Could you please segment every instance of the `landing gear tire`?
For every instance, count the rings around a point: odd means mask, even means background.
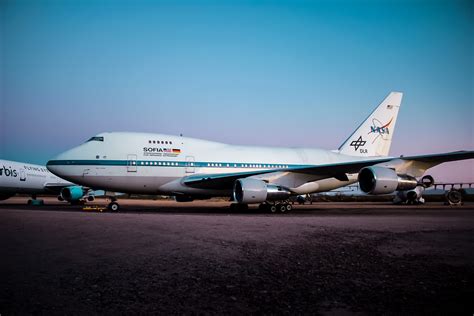
[[[111,202],[110,204],[109,202],[108,209],[112,212],[118,212],[120,208],[119,204],[116,202]]]
[[[285,213],[287,211],[286,204],[279,204],[278,207],[279,212],[281,213]]]
[[[292,211],[292,205],[290,204],[286,204],[286,211],[288,212]]]
[[[277,205],[270,205],[269,210],[271,213],[276,213],[277,211]]]

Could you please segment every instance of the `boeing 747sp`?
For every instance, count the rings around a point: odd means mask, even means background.
[[[217,196],[228,196],[234,200],[233,206],[244,207],[252,203],[257,203],[273,212],[291,210],[291,205],[286,202],[290,196],[327,191],[359,181],[361,189],[368,194],[384,194],[399,191],[411,192],[408,196],[420,195],[417,188],[431,181],[431,177],[420,179],[427,169],[444,162],[474,158],[474,151],[465,151],[415,156],[388,157],[402,97],[401,92],[392,92],[347,139],[337,150],[329,150],[306,148],[286,148],[247,146],[237,146],[204,140],[160,134],[117,132],[100,134],[91,138],[87,142],[61,154],[48,162],[47,167],[51,172],[67,180],[96,189],[129,193],[170,195],[175,196],[177,201],[186,201]],[[108,205],[113,210],[118,210],[119,206],[115,201]]]

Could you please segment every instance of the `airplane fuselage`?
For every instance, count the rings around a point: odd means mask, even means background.
[[[48,183],[55,183],[59,184],[72,185],[69,181],[64,180],[51,173],[45,166],[24,163],[6,160],[0,160],[0,199],[5,199],[18,193],[29,194],[37,194],[52,193],[44,186]]]
[[[258,170],[274,170],[270,178],[265,176],[257,177],[271,183],[277,179],[279,184],[291,189],[296,195],[329,190],[357,182],[357,174],[349,174],[347,181],[321,176],[302,174],[288,174],[285,170],[290,168],[320,165],[338,162],[347,162],[361,159],[330,151],[318,149],[245,146],[238,146],[184,137],[159,134],[133,133],[101,133],[83,144],[60,155],[48,163],[48,168],[68,180],[97,189],[103,189],[120,192],[148,194],[163,194],[167,195],[182,194],[213,196],[227,196],[231,194],[231,190],[205,190],[184,185],[181,180],[185,177],[195,174],[220,174],[244,172],[252,172]]]

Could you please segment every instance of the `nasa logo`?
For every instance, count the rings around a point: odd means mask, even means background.
[[[387,128],[381,127],[371,126],[371,133],[375,133],[376,132],[380,134],[389,134],[389,129]]]
[[[14,168],[13,170],[10,166],[10,168],[6,168],[4,165],[3,168],[0,168],[0,176],[13,177],[17,177],[17,172]]]
[[[378,119],[374,119],[372,120],[373,124],[370,128],[370,130],[369,134],[372,133],[377,133],[380,135],[388,135],[390,132],[388,127],[391,123],[393,119],[392,117],[388,123],[384,124],[381,123]]]

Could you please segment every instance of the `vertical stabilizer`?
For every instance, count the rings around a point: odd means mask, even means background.
[[[351,135],[339,148],[339,153],[347,155],[364,157],[383,156],[388,156],[400,106],[403,94],[400,92],[391,92],[385,99]]]

